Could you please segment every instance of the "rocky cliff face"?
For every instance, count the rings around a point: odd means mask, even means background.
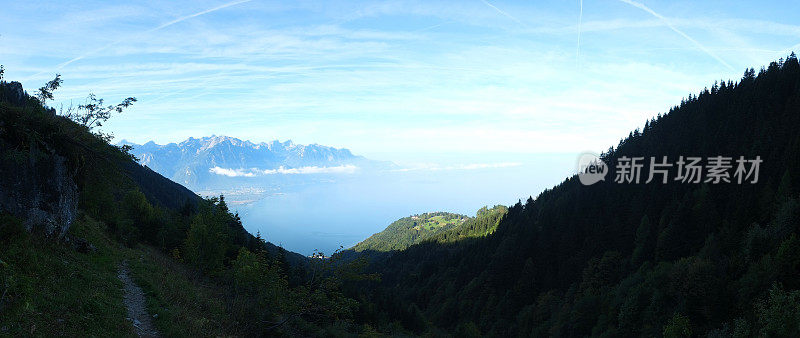
[[[0,212],[7,212],[23,220],[26,227],[29,231],[40,231],[49,236],[60,238],[65,234],[76,217],[78,201],[78,189],[67,166],[64,158],[52,152],[31,150],[25,153],[17,152],[12,149],[0,149]]]
[[[76,217],[78,202],[78,189],[65,158],[59,155],[44,142],[41,135],[32,127],[36,122],[41,123],[41,116],[38,121],[34,116],[38,102],[33,102],[20,83],[0,81],[0,213],[8,213],[22,220],[27,229],[58,238],[63,237]],[[54,109],[38,107],[48,116],[56,114]]]
[[[0,101],[8,102],[10,104],[19,106],[24,105],[28,98],[27,94],[22,87],[21,83],[15,81],[13,82],[4,82],[0,83],[3,88],[0,91]]]

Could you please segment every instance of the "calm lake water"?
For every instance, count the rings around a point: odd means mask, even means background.
[[[259,231],[267,240],[288,249],[308,256],[316,249],[328,254],[340,247],[348,248],[384,228],[397,219],[414,214],[436,211],[447,211],[473,216],[478,209],[485,205],[512,205],[518,200],[538,195],[542,190],[553,186],[574,172],[575,154],[558,154],[554,155],[539,155],[501,167],[485,168],[478,166],[452,166],[432,169],[334,175],[329,182],[303,184],[272,194],[254,203],[233,208],[239,212],[246,229],[252,233]]]

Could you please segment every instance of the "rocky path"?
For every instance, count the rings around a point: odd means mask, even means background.
[[[126,261],[119,265],[118,278],[124,283],[124,303],[127,309],[128,317],[127,319],[131,321],[134,327],[136,334],[140,337],[159,337],[159,334],[152,322],[152,318],[148,313],[146,307],[146,301],[144,293],[140,287],[134,283],[130,276]]]

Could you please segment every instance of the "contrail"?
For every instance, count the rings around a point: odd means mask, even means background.
[[[221,5],[210,9],[193,14],[182,17],[166,23],[147,31],[147,33],[153,32],[175,24],[191,18],[197,17],[206,14],[222,9],[236,5],[252,1],[253,0],[240,0]]]
[[[206,10],[182,17],[168,22],[139,34],[139,35],[154,32],[167,27],[189,19],[213,12],[222,9],[236,5],[252,1],[254,0],[240,0],[231,2]],[[58,65],[55,70],[58,70],[70,64],[85,58],[98,52],[111,47],[125,41],[131,40],[129,37],[125,39],[121,39],[104,46],[98,48],[79,56]],[[47,71],[42,71],[29,77],[29,79],[45,73]]]
[[[577,29],[578,32],[577,37],[576,61],[576,68],[579,68],[580,64],[580,51],[581,33],[581,29],[583,6],[583,0],[579,0],[580,6],[578,22]]]
[[[618,0],[624,3],[631,5],[647,12],[659,19],[665,24],[672,30],[691,42],[702,51],[710,56],[726,67],[731,70],[735,70],[734,68],[711,51],[697,41],[678,29],[674,26],[664,17],[643,4],[630,0]]]
[[[516,22],[527,29],[529,27],[521,21],[515,17],[500,9],[485,0],[481,0],[483,3],[497,11],[499,13]]]

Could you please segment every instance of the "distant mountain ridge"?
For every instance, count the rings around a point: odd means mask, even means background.
[[[294,143],[290,140],[283,142],[277,141],[256,143],[232,137],[215,135],[210,137],[195,138],[191,137],[179,143],[171,143],[160,145],[152,141],[140,145],[123,140],[119,143],[133,146],[131,153],[138,157],[140,163],[165,176],[194,190],[237,187],[242,182],[236,181],[241,178],[249,179],[261,177],[267,181],[276,181],[268,177],[278,174],[317,174],[350,173],[358,170],[391,167],[392,163],[371,160],[352,154],[350,150],[343,148],[337,148],[316,144],[303,145]]]

